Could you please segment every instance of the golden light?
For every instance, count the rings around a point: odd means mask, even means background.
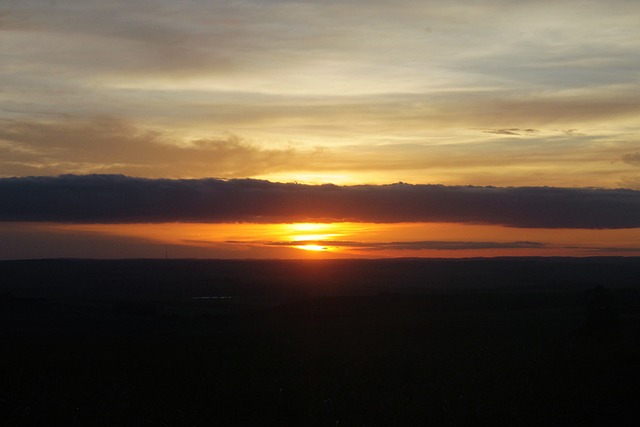
[[[333,223],[294,223],[289,225],[290,229],[295,232],[302,231],[306,232],[313,231],[318,231],[327,230],[335,227],[337,225]]]
[[[294,223],[286,225],[287,233],[286,240],[295,243],[299,242],[302,244],[292,244],[292,248],[315,252],[332,252],[337,250],[338,248],[334,246],[323,245],[317,243],[329,242],[344,234],[340,232],[340,224],[334,223]]]
[[[331,232],[336,230],[339,226],[339,224],[331,223],[296,223],[292,224],[288,224],[288,234],[287,239],[293,242],[312,241],[326,241],[334,239],[337,237],[341,236],[341,233]],[[318,245],[301,245],[293,247],[308,250],[314,250],[319,251],[328,249],[317,249],[322,247]],[[319,248],[312,248],[309,246],[316,246]]]
[[[197,257],[276,258],[298,257],[305,250],[305,257],[350,257],[363,258],[421,256],[436,257],[513,256],[515,249],[453,250],[405,250],[373,248],[377,242],[448,241],[470,242],[503,241],[535,241],[544,242],[546,246],[518,250],[516,255],[537,256],[563,256],[620,255],[619,251],[607,251],[607,247],[618,247],[626,250],[625,254],[638,255],[637,243],[640,239],[640,229],[520,229],[489,225],[477,225],[446,223],[399,223],[395,224],[346,223],[289,223],[273,224],[227,223],[214,224],[208,223],[110,224],[62,224],[46,223],[21,225],[13,223],[4,226],[11,230],[19,226],[29,230],[52,234],[58,238],[80,236],[84,239],[99,239],[104,236],[148,246],[151,256],[164,256],[167,250],[170,256]],[[4,231],[0,223],[0,234]]]
[[[306,244],[304,245],[294,246],[295,248],[304,250],[309,251],[315,251],[320,252],[327,251],[331,250],[331,247],[318,245],[316,244]]]
[[[338,236],[338,234],[330,234],[326,233],[328,234],[312,234],[296,235],[290,236],[292,241],[302,241],[323,240],[328,240],[334,237]]]

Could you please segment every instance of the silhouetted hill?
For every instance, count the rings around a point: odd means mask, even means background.
[[[436,260],[423,259],[311,261],[133,260],[45,260],[0,262],[0,419],[10,426],[74,425],[111,426],[369,426],[480,425],[503,426],[637,426],[637,391],[640,386],[640,258],[510,258],[502,259]]]
[[[161,299],[194,296],[277,296],[364,295],[382,293],[422,293],[456,291],[550,289],[584,289],[598,285],[604,285],[610,288],[640,288],[640,258],[597,258],[506,258],[484,259],[394,259],[366,260],[166,260],[142,259],[112,260],[44,260],[0,261],[0,292],[10,292],[14,295],[54,298],[149,298]]]

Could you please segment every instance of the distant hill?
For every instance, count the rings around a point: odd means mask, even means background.
[[[394,294],[407,294],[460,291],[503,290],[554,290],[585,289],[599,285],[611,288],[640,288],[640,258],[608,257],[588,258],[503,258],[481,259],[388,259],[366,260],[174,260],[148,259],[100,260],[63,259],[0,261],[0,291],[20,297],[69,298],[143,298],[159,299],[204,296],[227,296],[262,297]]]

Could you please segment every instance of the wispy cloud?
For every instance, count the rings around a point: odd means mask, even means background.
[[[11,0],[0,5],[2,88],[0,92],[0,173],[4,176],[51,175],[66,173],[117,173],[148,177],[265,177],[282,172],[294,180],[297,172],[359,171],[350,182],[388,182],[395,179],[414,182],[613,187],[623,182],[636,183],[632,170],[639,130],[640,96],[636,70],[640,69],[640,3],[622,0],[606,2],[569,0],[554,3],[496,0],[458,2],[402,0],[295,2],[281,0],[229,2],[196,0],[181,4],[165,0],[49,2]],[[94,119],[88,117],[117,117],[125,120]]]
[[[126,171],[134,175],[154,177],[193,176],[211,175],[226,177],[248,176],[290,168],[321,154],[315,149],[296,149],[292,147],[274,148],[260,147],[233,135],[177,141],[161,131],[139,129],[128,121],[109,117],[86,119],[70,119],[44,123],[10,120],[0,120],[0,153],[4,154],[0,164],[4,175],[60,174],[64,172],[85,173],[97,172],[104,173],[118,173]]]
[[[488,129],[483,131],[486,133],[491,133],[501,135],[514,135],[530,134],[534,134],[539,132],[539,130],[530,128],[525,129],[513,128],[506,129]]]
[[[551,228],[627,228],[640,227],[640,191],[584,188],[517,187],[512,188],[397,184],[376,186],[368,185],[351,186],[286,184],[255,180],[236,180],[198,179],[192,180],[144,179],[113,175],[68,176],[55,177],[0,178],[0,221],[127,222],[159,222],[176,221],[229,222],[243,221],[252,222],[356,221],[362,222],[450,222],[506,225],[516,227]]]
[[[626,163],[633,165],[637,165],[640,166],[640,152],[636,152],[632,153],[628,153],[622,156],[622,160]]]
[[[337,145],[324,141],[316,145],[293,142],[274,143],[264,139],[255,139],[224,133],[194,137],[175,134],[160,127],[142,127],[129,120],[105,116],[82,118],[56,115],[44,120],[0,119],[0,176],[19,176],[99,173],[104,174],[121,174],[151,178],[192,178],[213,176],[223,178],[259,177],[274,180],[298,180],[307,173],[325,174],[340,173],[349,176],[348,182],[388,182],[392,180],[461,184],[474,183],[481,185],[584,185],[604,187],[625,186],[639,188],[629,177],[635,173],[634,153],[629,153],[629,140],[605,135],[567,135],[555,129],[512,128],[486,129],[493,135],[477,137],[479,130],[470,129],[465,136],[452,132],[448,143],[434,143],[419,137],[386,141]],[[502,136],[507,133],[524,135],[516,142]]]
[[[636,255],[636,254],[640,253],[640,247],[617,247],[606,246],[602,247],[580,247],[575,249],[580,249],[587,252],[596,253],[604,253],[625,254],[632,254]]]

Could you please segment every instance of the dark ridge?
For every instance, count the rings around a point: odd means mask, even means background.
[[[605,285],[612,288],[637,288],[640,284],[640,258],[610,257],[576,258],[514,258],[466,259],[392,259],[362,260],[223,260],[171,259],[75,260],[59,259],[0,261],[0,292],[9,292],[16,296],[105,298],[172,298],[196,296],[282,296],[373,295],[381,293],[420,293],[499,290],[508,291],[534,289],[538,290],[583,289],[599,285]]]
[[[361,426],[633,426],[637,425],[637,396],[640,383],[640,258],[504,258],[496,259],[437,259],[265,261],[235,260],[37,260],[0,262],[0,417],[10,426],[308,426],[312,427]]]

